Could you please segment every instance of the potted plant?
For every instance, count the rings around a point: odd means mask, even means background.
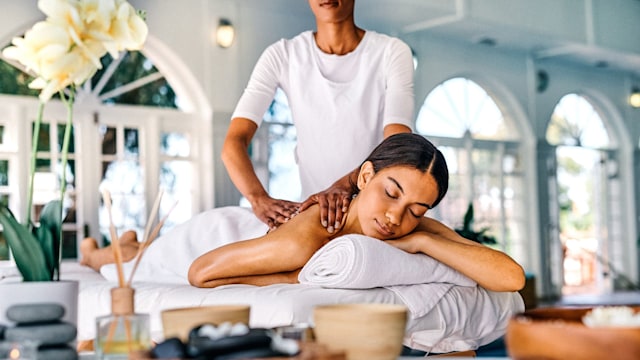
[[[21,37],[14,38],[11,45],[3,50],[3,56],[24,66],[24,70],[36,78],[28,85],[35,89],[40,89],[38,114],[34,124],[32,149],[24,221],[20,223],[8,207],[0,205],[0,221],[8,246],[25,285],[34,282],[60,282],[61,235],[63,216],[63,200],[65,195],[67,158],[71,133],[75,89],[93,76],[102,66],[100,60],[108,52],[115,60],[123,50],[139,50],[145,41],[148,32],[143,13],[138,12],[125,0],[38,0],[38,8],[46,15],[46,19],[38,22]],[[38,225],[31,218],[37,145],[45,104],[57,93],[67,109],[67,118],[61,153],[61,178],[59,199],[47,203],[41,211]],[[4,317],[3,302],[7,296],[0,296],[0,322]],[[41,298],[43,294],[28,293]],[[15,299],[15,292],[10,298]]]
[[[485,227],[476,232],[473,228],[474,222],[474,212],[473,203],[469,203],[467,210],[464,217],[462,228],[456,228],[455,230],[458,234],[467,239],[483,244],[488,244],[493,245],[497,244],[496,238],[493,236],[485,234],[490,229],[487,227]]]

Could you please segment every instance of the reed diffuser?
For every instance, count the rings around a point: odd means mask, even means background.
[[[96,342],[95,346],[97,358],[113,360],[120,359],[129,359],[132,354],[148,351],[152,345],[150,334],[150,315],[135,312],[135,290],[132,286],[132,280],[141,258],[147,248],[158,235],[166,219],[173,208],[158,222],[151,232],[152,224],[158,213],[162,192],[158,194],[145,228],[143,242],[139,245],[132,270],[127,281],[125,279],[120,241],[112,219],[111,204],[111,198],[108,191],[103,191],[103,198],[109,214],[111,244],[118,276],[118,287],[111,288],[111,314],[96,318]]]

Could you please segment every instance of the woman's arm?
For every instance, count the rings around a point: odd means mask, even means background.
[[[318,206],[313,206],[308,210],[299,214],[275,230],[258,238],[240,241],[223,246],[210,251],[197,258],[190,267],[188,277],[191,284],[198,287],[214,287],[227,284],[237,283],[259,285],[266,285],[276,283],[288,283],[297,282],[297,274],[299,270],[313,254],[318,249],[328,241],[328,235],[326,231],[317,220],[319,213]]]
[[[401,239],[386,241],[390,244],[408,252],[415,253],[422,252],[447,265],[472,279],[485,289],[495,291],[518,291],[524,287],[525,277],[523,268],[506,254],[462,237],[445,225],[433,219],[425,217],[415,231]]]

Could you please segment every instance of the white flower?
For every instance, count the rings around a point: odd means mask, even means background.
[[[62,56],[67,51],[71,44],[65,29],[59,26],[45,21],[37,22],[30,30],[25,33],[24,37],[17,37],[12,40],[13,45],[3,50],[3,54],[6,58],[16,60],[23,64],[27,70],[39,74],[42,72],[42,67],[43,63],[54,61],[58,57]]]
[[[54,61],[43,65],[41,71],[42,75],[29,84],[29,88],[41,89],[40,98],[43,101],[47,101],[54,94],[72,84],[79,85],[94,75],[98,68],[84,55],[82,51],[77,48],[59,57]]]
[[[600,307],[595,307],[584,316],[582,320],[585,325],[589,327],[640,327],[640,313],[636,314],[632,308],[627,306],[602,306]]]
[[[144,21],[130,4],[123,0],[89,0],[80,3],[80,11],[85,21],[86,31],[86,35],[101,41],[113,58],[117,58],[120,51],[127,50],[139,50],[143,45],[148,33],[148,29]]]
[[[38,6],[47,16],[47,20],[36,23],[22,38],[14,38],[11,46],[3,50],[3,54],[6,58],[16,60],[24,65],[26,69],[36,75],[36,80],[29,84],[30,88],[41,89],[40,98],[45,103],[57,92],[73,84],[80,85],[92,76],[102,67],[100,60],[108,51],[114,59],[118,57],[120,51],[141,49],[148,34],[148,29],[144,21],[126,0],[39,0]]]

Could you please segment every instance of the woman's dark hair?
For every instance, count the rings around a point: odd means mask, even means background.
[[[443,154],[428,140],[424,137],[420,135],[412,133],[400,133],[389,136],[378,145],[364,162],[369,161],[373,164],[373,168],[377,172],[385,168],[393,166],[405,166],[417,169],[423,172],[430,174],[435,180],[438,187],[438,197],[432,205],[434,208],[444,197],[448,189],[449,174],[447,165]],[[354,186],[356,194],[358,191],[357,186]]]

